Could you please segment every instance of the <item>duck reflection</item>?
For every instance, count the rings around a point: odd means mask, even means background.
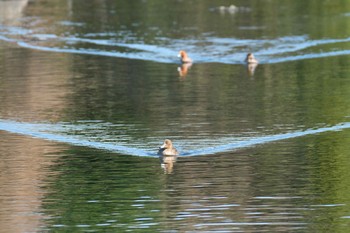
[[[247,69],[249,76],[253,76],[258,65],[258,63],[250,63],[252,64],[247,64]]]
[[[163,170],[165,174],[171,174],[173,173],[174,165],[177,159],[177,155],[161,155],[159,156],[161,167]]]
[[[186,77],[189,70],[192,65],[192,63],[184,63],[179,67],[177,69],[179,73],[179,76],[182,78]]]

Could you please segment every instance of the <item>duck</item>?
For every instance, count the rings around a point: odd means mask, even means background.
[[[220,13],[225,14],[226,12],[230,14],[236,14],[234,13],[238,12],[239,8],[234,5],[231,5],[227,7],[225,6],[219,6],[218,9]]]
[[[179,154],[177,150],[173,146],[172,141],[168,139],[166,139],[163,144],[159,149],[158,153],[159,155],[168,156],[175,156]]]
[[[253,53],[248,53],[246,57],[245,62],[248,64],[257,64],[258,62],[258,60],[254,57]]]
[[[179,52],[178,57],[180,57],[180,61],[183,63],[191,63],[194,61],[187,55],[186,51],[182,50],[180,51]]]

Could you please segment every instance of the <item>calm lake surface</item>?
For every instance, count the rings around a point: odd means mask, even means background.
[[[88,1],[80,0],[24,0],[0,1],[0,232],[326,232],[348,232],[350,226],[350,1],[346,0],[251,0],[221,1],[199,0],[141,0],[127,1],[105,0]],[[181,154],[177,157],[158,157],[157,150],[166,138],[170,138]],[[180,65],[177,55],[182,48],[196,61],[191,65]],[[248,67],[242,62],[248,52],[253,52],[260,62],[256,67]]]

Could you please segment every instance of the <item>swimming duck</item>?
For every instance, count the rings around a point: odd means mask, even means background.
[[[246,57],[245,62],[247,62],[249,64],[257,64],[258,62],[258,60],[256,59],[252,53],[248,53]]]
[[[220,12],[221,13],[223,14],[227,12],[227,13],[232,14],[236,14],[234,13],[238,12],[239,8],[234,5],[231,5],[227,7],[225,6],[219,6],[218,9]]]
[[[173,147],[172,141],[168,139],[166,139],[163,144],[159,149],[158,153],[159,155],[168,156],[172,156],[177,155],[179,154],[177,150]]]
[[[178,57],[182,58],[179,60],[183,63],[192,63],[193,61],[187,54],[184,50],[181,50],[178,55]]]

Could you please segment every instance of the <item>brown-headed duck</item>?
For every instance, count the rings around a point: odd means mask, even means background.
[[[258,61],[254,56],[252,53],[248,53],[246,57],[245,62],[249,64],[257,64],[258,62]]]
[[[184,50],[181,50],[178,55],[179,58],[180,56],[180,61],[183,63],[192,63],[193,61],[187,54]]]
[[[174,156],[179,154],[177,150],[174,148],[172,143],[171,140],[167,139],[166,139],[163,144],[159,149],[158,153],[159,155],[168,156]]]

